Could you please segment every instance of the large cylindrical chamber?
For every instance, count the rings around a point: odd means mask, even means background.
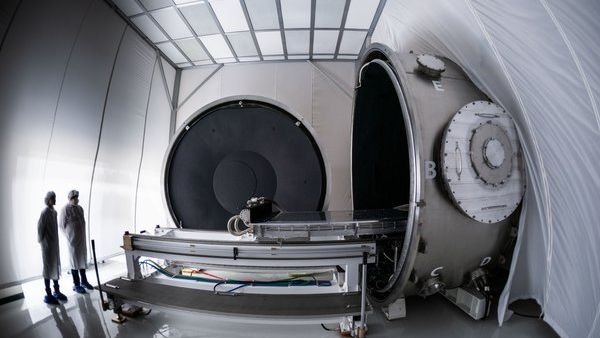
[[[371,45],[358,63],[353,119],[352,156],[352,194],[355,209],[390,208],[403,205],[409,209],[408,227],[402,243],[398,248],[396,271],[385,285],[379,285],[374,292],[381,299],[392,300],[398,297],[419,293],[432,278],[441,281],[448,288],[458,287],[466,281],[470,272],[497,258],[502,245],[506,242],[509,225],[514,219],[523,192],[522,165],[518,142],[512,121],[506,112],[492,103],[465,75],[458,65],[447,59],[424,56],[419,59],[417,54],[398,54],[381,45]]]
[[[326,199],[327,181],[324,159],[320,148],[308,127],[297,117],[275,102],[262,98],[247,96],[226,98],[202,108],[185,122],[173,140],[165,158],[163,180],[165,202],[175,223],[183,228],[226,231],[227,220],[242,209],[249,198],[259,196],[276,201],[281,208],[288,211],[317,211],[322,209]]]

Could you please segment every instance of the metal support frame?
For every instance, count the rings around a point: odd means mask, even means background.
[[[180,104],[178,105],[177,110],[181,108],[194,94],[220,70],[224,65],[222,64],[218,64],[218,65],[202,82],[198,85],[196,87],[186,98],[182,100]]]
[[[346,1],[342,18],[340,25],[339,33],[338,37],[334,54],[334,59],[337,59],[343,35],[345,30],[344,29],[347,18],[347,15],[349,10],[350,4],[350,0],[346,0]]]
[[[251,35],[252,38],[260,61],[263,61],[263,56],[259,45],[255,33],[257,30],[254,29],[253,24],[249,15],[249,14],[245,0],[239,0],[246,19],[248,24]],[[280,25],[282,25],[281,23],[280,21]]]
[[[180,69],[176,69],[174,88],[171,109],[170,123],[169,136],[169,140],[171,140],[175,133],[176,129],[176,123],[178,110],[179,100],[179,96],[181,80],[182,70]]]
[[[314,34],[315,20],[316,4],[316,0],[311,0],[311,10],[310,31],[310,36],[309,53],[309,57],[311,60],[313,56],[314,40]]]
[[[176,6],[173,6],[181,20],[183,21],[186,26],[190,31],[195,39],[199,44],[211,61],[211,62],[216,63],[216,62],[213,57],[199,37],[183,14],[182,14],[180,9]],[[174,44],[176,44],[175,40],[170,41]],[[200,60],[194,60],[197,61],[202,61]],[[194,65],[194,63],[191,64]]]
[[[359,56],[363,54],[368,42],[369,44],[374,30],[380,18],[382,12],[385,6],[387,0],[380,0],[379,4],[372,21],[371,24],[360,51]]]
[[[223,29],[220,21],[217,17],[214,11],[210,2],[211,1],[206,1],[206,4],[209,11],[215,22],[220,33],[224,39],[228,46],[232,54],[236,61],[237,62],[239,62],[239,59],[230,41],[228,36],[226,34]]]
[[[311,242],[299,244],[274,243],[270,244],[257,242],[253,240],[202,240],[202,233],[188,230],[168,229],[164,234],[168,235],[175,233],[180,234],[175,236],[125,235],[124,240],[125,256],[129,279],[136,280],[142,279],[139,261],[140,257],[150,257],[170,261],[183,262],[217,267],[228,270],[244,270],[271,271],[275,269],[306,269],[310,267],[316,268],[341,266],[344,270],[343,285],[339,287],[339,292],[357,292],[361,290],[360,278],[364,278],[365,272],[359,273],[360,268],[366,269],[366,263],[373,263],[376,250],[375,241],[363,240],[346,240]]]
[[[193,65],[192,61],[189,58],[181,49],[176,43],[174,43],[172,38],[156,20],[149,12],[146,7],[142,4],[140,0],[134,0],[138,5],[141,8],[145,11],[147,16],[156,26],[171,42],[173,45],[191,65]],[[177,68],[176,66],[173,68]]]
[[[280,57],[284,60],[295,60],[290,56],[298,56],[306,54],[288,54],[285,31],[309,30],[310,35],[309,48],[307,58],[311,60],[318,56],[322,56],[338,60],[339,56],[339,51],[344,33],[348,31],[366,32],[365,42],[361,48],[361,53],[370,39],[387,0],[380,0],[369,29],[345,28],[351,0],[346,0],[343,11],[341,23],[339,27],[318,28],[320,30],[339,31],[334,53],[314,53],[314,42],[316,7],[316,0],[311,0],[310,19],[310,26],[305,28],[284,28],[281,0],[275,0],[279,25],[278,29],[254,29],[247,5],[245,0],[238,0],[245,18],[259,59],[265,61],[256,36],[256,32],[279,32],[282,43],[282,54],[271,57]],[[149,10],[138,0],[134,0],[144,12],[128,16],[124,14],[109,0],[104,0],[109,4],[142,36],[153,46],[163,43],[170,42],[183,55],[190,66],[185,68],[199,67],[204,65],[195,65],[194,61],[202,60],[192,60],[177,44],[178,39],[173,39],[153,17],[152,12],[169,8],[173,8],[191,33],[193,38],[198,42],[212,63],[219,63],[206,47],[181,11],[176,3],[172,0],[170,5]],[[131,22],[131,18],[139,17],[144,15],[149,17],[152,22],[165,36],[168,40],[152,42]],[[210,1],[206,1],[207,8],[218,29],[220,34],[226,42],[235,62],[240,62],[240,58],[237,54],[227,34],[224,30],[211,5]],[[175,69],[181,67],[167,58]],[[358,57],[358,55],[350,54],[345,55]]]

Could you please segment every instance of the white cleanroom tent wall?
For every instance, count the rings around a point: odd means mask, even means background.
[[[524,1],[513,0],[498,2],[467,0],[459,2],[388,0],[372,40],[383,43],[398,51],[428,52],[446,56],[458,62],[481,89],[512,113],[519,130],[528,170],[528,185],[521,217],[521,227],[510,278],[500,305],[500,322],[508,301],[521,298],[535,298],[543,307],[545,320],[563,337],[600,337],[600,251],[597,246],[600,239],[600,208],[600,169],[597,164],[600,157],[600,65],[597,57],[600,53],[600,3],[594,0],[573,2],[552,0]]]
[[[102,0],[84,1],[76,0],[44,1],[24,0],[18,7],[0,50],[0,133],[1,137],[0,206],[0,252],[3,258],[0,263],[0,286],[39,275],[41,271],[41,256],[37,242],[37,219],[43,207],[43,198],[47,189],[57,192],[57,209],[66,203],[69,189],[80,190],[80,202],[86,212],[91,238],[96,239],[98,255],[102,257],[120,252],[120,239],[123,231],[146,227],[148,222],[165,224],[166,217],[153,195],[160,190],[160,170],[155,167],[168,145],[171,110],[170,101],[165,85],[173,87],[174,70]],[[69,268],[68,260],[65,254],[62,259],[63,268]],[[152,215],[152,221],[148,218],[135,215]]]
[[[350,192],[351,181],[350,172],[350,141],[355,62],[344,62],[289,61],[287,62],[271,62],[244,64],[234,64],[222,66],[206,66],[193,69],[184,69],[181,76],[179,101],[180,105],[177,115],[177,129],[181,128],[186,119],[206,105],[223,98],[242,96],[252,96],[259,100],[263,98],[272,101],[289,112],[302,118],[306,126],[315,133],[314,137],[322,148],[328,170],[327,178],[330,182],[327,200],[329,210],[348,210],[352,208]]]

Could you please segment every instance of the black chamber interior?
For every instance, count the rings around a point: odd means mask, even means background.
[[[240,106],[237,101],[223,104],[213,108],[200,115],[188,124],[190,128],[179,136],[168,158],[165,176],[167,201],[174,219],[185,228],[212,230],[226,230],[226,222],[234,214],[238,213],[250,197],[261,196],[274,200],[284,209],[290,211],[317,211],[322,209],[326,191],[326,179],[323,160],[319,149],[309,131],[290,114],[277,107],[262,102],[246,101]]]
[[[393,83],[385,69],[376,63],[372,63],[363,69],[361,83],[356,93],[353,126],[352,153],[352,167],[353,201],[355,210],[390,208],[409,203],[410,185],[410,171],[407,139],[402,109]]]

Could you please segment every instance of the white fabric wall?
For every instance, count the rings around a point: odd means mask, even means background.
[[[0,154],[2,159],[0,174],[0,255],[0,286],[39,275],[41,271],[41,256],[37,239],[37,221],[46,191],[53,190],[57,193],[57,209],[66,204],[68,190],[80,190],[80,202],[85,211],[92,237],[97,243],[98,255],[102,257],[120,252],[121,236],[124,230],[135,229],[135,214],[145,214],[149,208],[160,224],[165,218],[144,198],[138,198],[137,209],[135,201],[139,175],[144,191],[158,190],[161,183],[152,159],[163,155],[168,143],[170,108],[162,80],[158,81],[151,74],[159,73],[156,53],[101,0],[70,0],[50,1],[22,0],[0,51]],[[63,268],[68,268],[68,257],[63,254]],[[153,138],[145,148],[144,136]],[[150,90],[158,94],[149,101]],[[62,252],[67,253],[61,237]],[[173,72],[172,67],[165,63],[166,68]]]
[[[524,201],[519,237],[509,281],[500,304],[499,319],[503,320],[507,302],[521,298],[535,298],[543,307],[545,320],[563,337],[600,337],[600,251],[597,244],[600,240],[600,166],[600,116],[598,106],[600,95],[600,65],[597,58],[600,53],[600,3],[595,0],[574,1],[540,0],[525,1],[513,0],[496,2],[473,0],[447,2],[415,0],[388,0],[372,40],[383,43],[398,51],[428,52],[446,56],[458,62],[481,89],[512,113],[520,134],[528,170],[528,186]]]
[[[275,101],[289,112],[302,117],[305,124],[314,131],[314,137],[320,145],[329,169],[330,190],[328,194],[328,210],[348,210],[352,208],[350,193],[351,180],[350,173],[350,140],[352,108],[352,97],[354,82],[355,62],[314,62],[314,64],[304,61],[290,62],[280,62],[225,65],[219,70],[199,88],[197,87],[219,66],[209,66],[183,71],[181,76],[179,101],[182,105],[178,108],[177,119],[177,130],[193,114],[206,105],[225,97],[244,95],[256,96]]]

